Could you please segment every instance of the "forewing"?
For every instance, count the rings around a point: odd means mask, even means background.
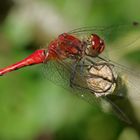
[[[108,26],[103,26],[97,27],[99,26],[90,27],[86,27],[75,29],[69,32],[69,33],[74,35],[80,38],[80,39],[84,39],[88,37],[92,34],[96,34],[102,38],[104,40],[106,48],[105,49],[110,57],[114,55],[114,54],[120,56],[120,54],[124,54],[123,55],[131,51],[138,49],[140,49],[140,24],[138,23],[131,23],[127,24],[123,24]]]
[[[119,91],[119,96],[122,96],[127,97],[133,100],[138,100],[139,102],[140,98],[140,85],[139,87],[140,81],[140,73],[138,72],[138,68],[137,71],[134,67],[133,69],[130,67],[123,65],[112,60],[107,59],[105,56],[105,58],[101,57],[104,59],[109,63],[112,65],[113,65],[114,69],[117,74],[121,79],[122,84],[121,82],[120,84],[124,85],[127,91],[127,96],[122,89],[122,91]]]

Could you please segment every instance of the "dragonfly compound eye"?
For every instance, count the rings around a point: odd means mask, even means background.
[[[89,42],[90,40],[90,45],[91,49],[89,50],[91,51],[90,54],[91,52],[93,56],[96,56],[103,52],[103,51],[105,47],[104,41],[96,34],[92,34],[90,37]]]

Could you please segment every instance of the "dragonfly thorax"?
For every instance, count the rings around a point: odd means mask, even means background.
[[[58,38],[50,43],[48,49],[49,56],[54,59],[58,58],[58,59],[62,60],[68,58],[75,58],[75,59],[80,57],[82,54],[82,42],[77,38],[69,34],[65,33],[64,33],[60,35],[59,34]]]

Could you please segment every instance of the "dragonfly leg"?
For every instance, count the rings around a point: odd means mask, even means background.
[[[86,60],[92,64],[91,66],[98,70],[101,70],[104,66],[108,66],[110,69],[111,66],[114,67],[114,65],[110,63],[108,63],[110,62],[101,57],[97,57],[102,60],[104,61],[102,62],[103,61],[99,62],[94,62],[93,60],[95,59],[89,59],[92,58],[91,56],[90,58],[86,58]],[[100,67],[97,66],[102,66]]]
[[[77,72],[77,68],[80,67],[80,72],[81,77],[84,70],[84,67],[88,67],[88,65],[85,65],[84,61],[83,59],[82,64],[79,64],[80,61],[77,61],[77,62],[73,64],[72,71],[70,75],[70,87],[73,87],[73,84],[75,79],[76,73],[77,73],[78,75],[79,73],[78,73]]]
[[[70,75],[70,86],[72,89],[73,85],[73,82],[75,79],[76,70],[77,66],[77,62],[76,64],[75,62],[72,68],[72,71]]]

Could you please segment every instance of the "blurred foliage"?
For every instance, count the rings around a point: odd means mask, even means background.
[[[130,138],[135,140],[139,139],[135,130],[130,128],[126,135],[126,125],[121,122],[117,117],[103,112],[97,107],[92,106],[78,98],[72,95],[68,92],[43,77],[41,65],[39,66],[33,66],[16,71],[0,78],[0,140],[119,140],[127,140]],[[136,21],[140,21],[140,7],[139,9],[140,1],[138,0],[81,0],[76,1],[74,0],[54,0],[56,1],[48,0],[6,0],[4,1],[0,0],[0,66],[4,67],[25,57],[37,48],[47,46],[50,40],[58,34],[74,28],[85,26],[92,26],[96,25],[100,26],[131,22]],[[131,58],[139,64],[140,56],[139,50],[127,55],[128,61]]]
[[[131,62],[136,63],[134,64],[138,65],[140,61],[140,55],[139,57],[140,52],[140,48],[139,50],[136,50],[132,52],[125,55],[125,56],[127,59],[128,60]]]

